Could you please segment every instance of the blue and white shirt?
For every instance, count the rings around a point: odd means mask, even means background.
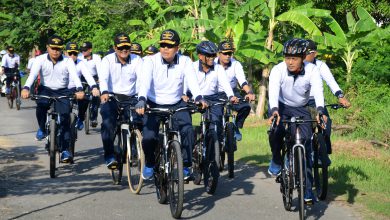
[[[239,83],[239,86],[242,88],[246,85],[248,84],[246,77],[244,73],[243,67],[241,63],[233,58],[231,58],[230,62],[225,70],[226,75],[232,89],[237,88],[237,84]],[[222,64],[220,64],[219,58],[216,58],[215,60],[218,64],[219,65],[223,67]],[[223,92],[223,90],[222,86],[219,86],[219,92]]]
[[[331,90],[333,94],[337,96],[339,92],[340,94],[342,91],[332,74],[329,68],[325,62],[316,59],[314,63],[318,68],[322,80],[324,80]],[[310,97],[312,99],[314,99],[314,96],[311,92]]]
[[[76,66],[77,74],[79,78],[83,75],[89,86],[92,88],[96,87],[96,83],[91,73],[87,67],[85,61],[81,60],[77,58],[75,62]],[[76,86],[74,82],[75,81],[70,80],[68,87],[69,89],[77,87]]]
[[[197,99],[201,98],[201,94],[191,59],[187,56],[176,54],[172,64],[168,64],[162,57],[160,53],[155,54],[155,55],[144,57],[143,74],[142,82],[139,93],[140,99],[146,98],[155,103],[162,105],[170,105],[178,103],[180,101],[183,94],[185,81],[196,100]]]
[[[84,56],[79,56],[78,58],[84,61],[85,61],[87,67],[92,75],[93,76],[99,76],[99,73],[102,59],[101,58],[98,54],[92,54],[92,59],[88,60],[89,59],[84,58]]]
[[[27,80],[26,79],[25,87],[30,88],[36,78],[40,73],[41,81],[41,85],[49,88],[53,90],[68,88],[69,81],[74,81],[75,85],[78,90],[82,90],[82,85],[80,80],[77,74],[77,70],[74,61],[70,58],[61,55],[56,63],[54,64],[51,59],[48,53],[44,53],[46,54],[41,55],[36,58],[30,71],[30,74]]]
[[[273,67],[270,74],[269,83],[269,100],[270,108],[272,109],[279,108],[278,103],[280,102],[288,106],[295,107],[302,107],[306,105],[309,99],[310,93],[314,95],[315,100],[317,108],[323,108],[324,104],[323,87],[321,79],[318,68],[312,63],[304,62],[304,70],[303,74],[293,75],[288,71],[287,66],[285,62],[282,62],[277,65]]]
[[[17,54],[15,54],[11,57],[8,53],[4,55],[2,59],[1,66],[5,68],[12,68],[19,67],[20,65],[20,56]]]
[[[233,90],[232,89],[229,83],[226,75],[225,70],[222,65],[216,65],[216,63],[214,63],[214,67],[210,69],[207,73],[204,72],[201,64],[199,60],[194,62],[193,61],[193,66],[196,71],[197,82],[198,82],[201,92],[202,95],[213,95],[218,94],[219,90],[219,88],[222,88],[222,91],[226,93],[228,98],[229,97],[234,96]]]
[[[137,87],[139,86],[141,73],[143,64],[142,58],[134,54],[130,54],[124,65],[119,60],[116,53],[111,53],[106,56],[102,59],[100,75],[99,74],[100,89],[103,94],[111,93],[127,95],[128,96],[132,96],[137,94]]]

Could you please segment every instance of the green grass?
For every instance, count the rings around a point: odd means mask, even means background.
[[[380,150],[381,159],[372,157],[367,158],[362,155],[357,155],[334,151],[332,156],[332,164],[330,168],[330,172],[329,201],[336,200],[344,200],[350,204],[357,204],[363,207],[362,213],[368,218],[377,218],[378,216],[390,219],[390,152],[385,150]],[[243,140],[238,143],[238,149],[235,155],[235,159],[262,167],[267,167],[271,156],[267,133],[268,126],[254,117],[249,117],[246,122],[245,127],[242,131],[243,136]],[[341,138],[336,137],[337,140]]]

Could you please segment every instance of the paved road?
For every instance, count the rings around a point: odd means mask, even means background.
[[[48,157],[44,150],[44,142],[38,142],[33,139],[37,128],[35,116],[35,103],[28,101],[24,102],[21,111],[7,109],[5,98],[0,98],[0,219],[80,219],[84,220],[109,219],[172,219],[169,210],[169,205],[162,205],[157,202],[153,183],[147,182],[143,187],[140,195],[134,195],[127,189],[127,178],[121,186],[112,185],[111,178],[103,163],[101,140],[98,130],[94,130],[91,135],[86,136],[80,131],[76,149],[75,165],[60,165],[57,178],[53,179],[49,178]],[[265,171],[257,167],[239,164],[235,179],[231,180],[226,177],[226,172],[223,172],[215,195],[208,195],[202,186],[196,186],[191,183],[185,185],[184,208],[182,215],[183,219],[238,219],[242,220],[251,219],[298,219],[298,211],[288,212],[284,210],[278,185],[267,175]],[[307,211],[309,219],[357,219],[362,218],[348,207],[336,203],[319,202]]]

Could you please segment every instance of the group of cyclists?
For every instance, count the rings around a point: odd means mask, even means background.
[[[49,38],[46,45],[47,53],[37,55],[29,67],[30,73],[20,95],[25,99],[30,98],[30,90],[39,75],[40,81],[37,94],[49,96],[61,96],[74,94],[78,102],[79,114],[76,128],[83,129],[83,123],[88,104],[84,97],[87,86],[93,97],[91,101],[94,111],[91,121],[92,128],[97,126],[97,110],[99,106],[102,120],[101,127],[101,135],[104,151],[104,158],[108,169],[116,169],[118,165],[114,152],[114,142],[118,116],[118,108],[123,100],[135,107],[137,114],[135,119],[142,134],[142,145],[145,156],[145,166],[142,173],[144,180],[153,178],[155,158],[155,147],[158,146],[159,123],[162,118],[155,114],[145,114],[147,107],[179,108],[187,105],[188,100],[192,99],[201,109],[210,108],[211,124],[217,131],[219,142],[223,142],[222,127],[223,105],[208,105],[223,98],[235,104],[234,109],[237,113],[235,139],[239,142],[242,138],[240,130],[251,110],[250,104],[239,100],[255,101],[255,96],[245,76],[242,64],[233,58],[235,50],[233,43],[227,40],[217,43],[202,40],[196,47],[198,61],[192,61],[190,57],[180,53],[180,36],[175,30],[167,29],[160,34],[159,49],[152,45],[143,51],[141,45],[131,41],[127,34],[119,33],[114,38],[114,45],[111,52],[102,58],[92,52],[92,42],[85,42],[80,45],[74,42],[65,43],[63,39],[56,35]],[[341,105],[349,107],[350,103],[345,97],[326,64],[316,59],[317,47],[313,41],[302,39],[291,39],[286,42],[283,49],[284,61],[272,68],[269,83],[269,123],[276,117],[277,121],[276,134],[270,140],[272,155],[268,171],[273,176],[279,175],[282,163],[280,148],[285,132],[281,120],[296,116],[310,118],[309,105],[317,109],[317,121],[321,117],[328,123],[328,144],[330,153],[330,119],[325,107],[322,80],[326,81]],[[179,111],[174,114],[173,127],[180,132],[184,167],[183,171],[185,180],[191,178],[192,150],[195,141],[191,114],[187,111]],[[61,161],[66,163],[73,161],[73,156],[69,150],[70,125],[69,116],[72,109],[69,99],[61,99],[55,103],[57,111],[62,115],[60,125],[63,131],[60,143]],[[310,139],[312,131],[309,124],[300,125],[306,149],[307,180],[305,196],[305,201],[311,203],[315,200],[311,188],[311,169],[312,165]],[[37,99],[36,115],[39,127],[36,136],[36,140],[43,140],[47,135],[45,131],[46,113],[50,106],[48,99]],[[2,59],[2,67],[5,74],[15,71],[20,64],[20,58],[13,53],[13,47],[8,47]],[[116,98],[112,99],[113,94]]]

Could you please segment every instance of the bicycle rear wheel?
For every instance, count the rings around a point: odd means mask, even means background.
[[[229,121],[226,125],[226,129],[225,134],[226,136],[225,147],[227,155],[228,173],[228,177],[230,178],[234,178],[234,140],[235,142],[234,135],[234,124],[230,122]]]
[[[281,173],[281,190],[283,202],[285,210],[290,211],[291,211],[293,193],[293,189],[294,185],[293,182],[291,158],[288,160],[283,162],[283,165]],[[282,158],[288,157],[291,156],[284,153],[283,153]]]
[[[15,94],[14,98],[15,96],[15,102],[17,111],[18,110],[20,110],[21,106],[21,99],[19,85],[18,85],[14,88],[16,88]]]
[[[176,218],[180,218],[183,209],[184,191],[184,183],[183,164],[183,160],[181,152],[181,144],[177,141],[171,141],[169,144],[169,159],[168,182],[169,196],[170,208],[172,217]]]
[[[159,138],[158,147],[156,147],[156,153],[155,151],[156,159],[156,165],[154,175],[155,184],[156,188],[156,192],[158,201],[161,205],[167,203],[168,198],[167,197],[167,177],[165,173],[165,165],[164,152],[163,139],[164,137],[162,133],[159,133]]]
[[[218,140],[217,135],[215,132],[209,131],[207,142],[206,157],[204,165],[204,184],[206,188],[206,192],[209,194],[214,194],[218,185],[219,171],[218,165],[220,156],[219,144]]]
[[[142,174],[144,166],[145,161],[144,154],[142,147],[142,136],[139,130],[135,130],[131,132],[131,136],[127,135],[127,146],[126,144],[127,150],[127,154],[126,163],[128,179],[129,188],[132,193],[138,194],[141,190],[143,182]]]
[[[325,162],[328,156],[327,153],[327,148],[325,143],[324,136],[320,133],[319,132],[313,140],[317,143],[313,143],[314,161],[313,160],[314,181],[317,197],[321,200],[325,200],[327,196],[328,182],[328,166]]]
[[[77,137],[77,130],[76,126],[77,118],[75,114],[74,113],[70,113],[70,142],[69,149],[73,157],[75,156],[75,144]]]
[[[85,123],[84,127],[85,133],[86,134],[88,135],[90,130],[90,125],[91,109],[91,101],[89,101],[89,104],[88,102],[85,118]]]
[[[193,150],[192,158],[193,178],[194,176],[193,182],[195,185],[199,185],[201,181],[202,175],[202,152],[203,154],[202,146],[203,142],[202,139],[201,128],[200,126],[196,126],[194,127],[195,135],[195,144]]]
[[[48,140],[49,144],[49,148],[50,166],[50,176],[51,178],[55,178],[56,160],[56,121],[52,119],[51,121],[50,119],[49,130],[49,138]]]
[[[296,169],[295,171],[297,184],[298,186],[298,202],[299,216],[301,220],[305,219],[305,206],[304,201],[305,181],[304,176],[305,178],[304,169],[304,158],[303,160],[304,155],[303,150],[301,147],[297,147],[296,150],[295,154],[295,158],[294,160],[296,164]]]
[[[113,181],[113,184],[118,185],[121,183],[122,176],[123,170],[123,159],[122,161],[123,148],[122,135],[120,129],[118,129],[118,130],[115,137],[114,144],[114,154],[116,158],[117,163],[118,163],[117,167],[114,167],[110,170]]]

